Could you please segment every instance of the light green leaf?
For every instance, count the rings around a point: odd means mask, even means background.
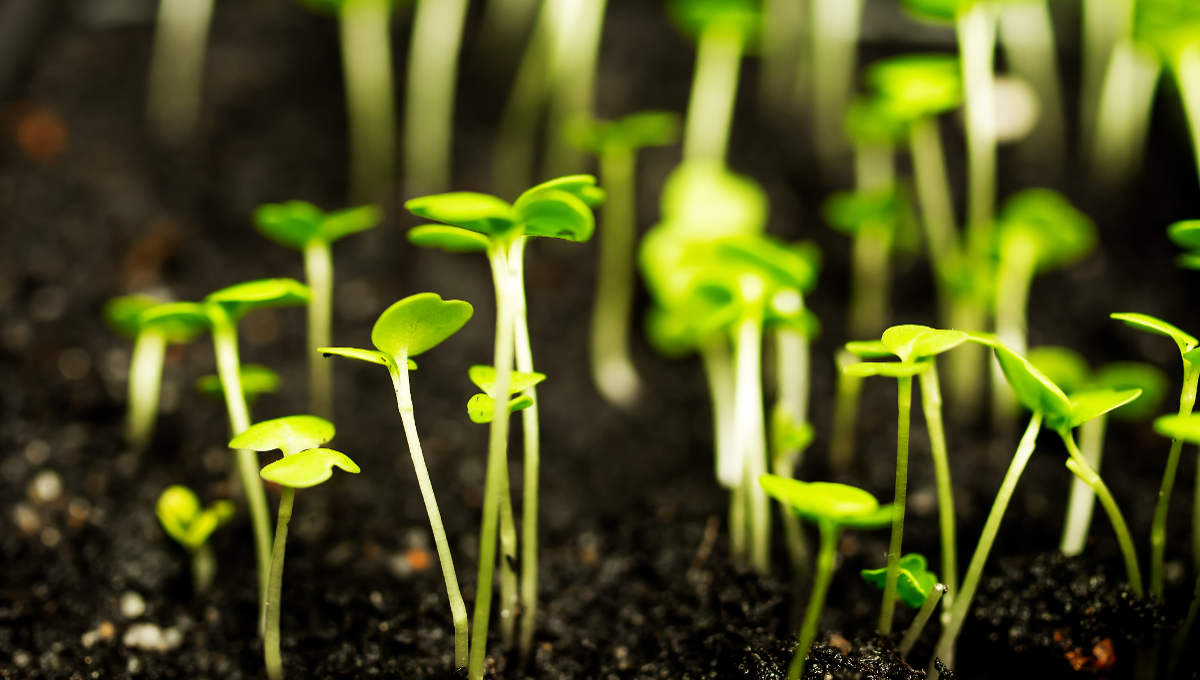
[[[816,432],[810,423],[797,423],[788,413],[777,409],[772,413],[771,430],[772,451],[776,454],[783,452],[803,451],[811,445]]]
[[[313,204],[302,201],[291,201],[286,203],[261,205],[254,211],[253,218],[255,227],[269,238],[284,246],[299,250],[304,249],[308,242],[319,235],[321,224],[326,215]]]
[[[791,507],[797,515],[812,523],[828,522],[836,526],[853,526],[865,528],[861,523],[878,521],[880,506],[878,502],[870,493],[858,488],[842,484],[822,482],[805,482],[769,474],[758,477],[760,484],[769,495]],[[880,526],[890,523],[891,519],[890,505],[888,509],[887,519]]]
[[[1020,240],[1034,244],[1037,270],[1042,272],[1070,264],[1084,257],[1094,248],[1097,239],[1095,227],[1090,218],[1074,208],[1068,200],[1057,192],[1047,189],[1028,189],[1015,194],[1005,202],[1000,218],[999,229],[1001,248],[1006,248]]]
[[[1173,325],[1149,315],[1137,313],[1115,313],[1110,315],[1110,318],[1122,321],[1129,326],[1143,331],[1162,335],[1172,338],[1180,349],[1181,354],[1185,354],[1200,345],[1200,340],[1181,330]]]
[[[473,422],[480,424],[490,423],[493,419],[495,408],[495,399],[487,394],[476,394],[469,400],[467,408],[469,417]],[[510,413],[530,407],[535,401],[525,394],[508,401],[508,409]]]
[[[1076,352],[1064,347],[1046,345],[1031,349],[1026,356],[1033,365],[1066,393],[1071,393],[1081,389],[1090,381],[1090,367],[1085,359]]]
[[[166,533],[191,553],[203,545],[217,528],[226,523],[233,517],[235,510],[234,504],[227,500],[217,500],[206,509],[202,509],[198,497],[189,488],[179,485],[174,485],[167,488],[160,496],[156,504],[156,514]]]
[[[596,178],[591,175],[581,174],[561,177],[539,184],[523,192],[514,205],[533,200],[537,195],[549,190],[560,191],[570,194],[590,208],[595,208],[602,204],[606,197],[604,190],[596,186]]]
[[[892,231],[899,220],[900,212],[900,203],[895,189],[884,189],[866,192],[852,191],[834,193],[822,206],[822,213],[826,221],[835,228],[853,236],[865,228],[883,229],[888,232]]]
[[[455,192],[428,196],[409,200],[404,207],[417,216],[434,221],[448,224],[484,234],[491,235],[503,233],[512,227],[519,219],[515,209],[505,201],[491,195],[469,192]]]
[[[1140,389],[1115,390],[1104,388],[1098,388],[1075,393],[1070,396],[1071,408],[1071,415],[1069,421],[1063,422],[1057,419],[1047,419],[1047,425],[1052,428],[1059,429],[1065,426],[1073,428],[1116,409],[1137,399],[1141,393]]]
[[[260,451],[281,450],[286,457],[308,449],[313,449],[331,440],[336,432],[333,424],[324,419],[309,415],[296,415],[260,422],[252,426],[233,438],[229,443],[230,448]]]
[[[469,303],[457,300],[444,300],[434,293],[421,293],[400,300],[383,312],[373,327],[371,339],[377,349],[392,356],[416,356],[434,347],[458,331],[472,317],[473,309]]]
[[[936,574],[928,569],[926,557],[918,553],[909,553],[900,559],[900,570],[897,582],[897,597],[914,610],[924,604],[938,582]],[[886,587],[887,568],[865,569],[860,572],[863,579],[882,590]]]
[[[210,328],[209,318],[202,304],[188,302],[177,302],[162,304],[145,310],[138,316],[138,324],[144,329],[154,329],[164,334],[169,343],[180,344],[189,342]]]
[[[997,343],[994,348],[995,353],[1005,376],[1020,402],[1031,411],[1043,413],[1047,420],[1069,421],[1071,417],[1071,403],[1061,389],[1028,361],[1002,344]]]
[[[616,125],[624,145],[631,149],[671,145],[678,141],[681,129],[681,122],[678,114],[668,111],[645,111],[628,115],[618,120]]]
[[[439,248],[452,253],[461,253],[482,252],[486,251],[489,245],[489,238],[477,232],[457,227],[438,225],[422,225],[409,230],[408,235],[408,240],[415,245],[422,247]]]
[[[1200,414],[1191,414],[1184,416],[1177,414],[1171,414],[1158,417],[1154,423],[1155,431],[1170,438],[1177,439],[1192,443],[1200,443]]]
[[[320,234],[323,240],[331,243],[349,235],[370,229],[380,224],[383,218],[382,212],[378,206],[372,205],[365,205],[326,214],[320,225]]]
[[[327,481],[332,475],[332,467],[337,467],[347,472],[356,474],[360,472],[359,466],[343,453],[331,449],[321,448],[311,448],[292,455],[288,455],[266,466],[260,471],[260,475],[264,480],[295,488],[308,488]]]
[[[902,0],[902,6],[906,12],[918,19],[934,23],[953,23],[957,17],[964,13],[980,0]]]
[[[853,341],[845,343],[845,349],[856,356],[862,359],[875,360],[880,360],[891,359],[897,356],[879,340],[868,340],[866,341]]]
[[[936,329],[925,326],[910,324],[890,327],[884,332],[881,339],[882,345],[890,350],[904,362],[909,363],[921,359],[935,356],[958,346],[967,340],[967,334],[961,331]]]
[[[843,126],[847,137],[857,144],[871,144],[888,145],[895,144],[904,139],[908,132],[910,120],[899,112],[891,101],[879,96],[854,99],[847,109],[844,117]]]
[[[865,361],[848,365],[842,370],[846,375],[861,378],[876,376],[895,378],[913,377],[925,371],[929,365],[925,362],[910,363],[896,362]]]
[[[946,54],[907,54],[874,62],[867,69],[866,81],[877,90],[895,113],[908,120],[943,114],[957,108],[962,104],[963,96],[961,66],[957,57]]]
[[[1200,248],[1200,220],[1185,220],[1170,224],[1167,231],[1169,239],[1175,244],[1185,248]]]
[[[679,165],[666,180],[660,200],[662,224],[659,228],[677,229],[693,238],[712,238],[731,234],[763,231],[767,222],[768,202],[765,190],[751,178],[730,172],[721,164],[686,162]]]
[[[253,402],[261,394],[278,392],[281,382],[281,378],[276,372],[267,367],[256,364],[242,364],[239,368],[239,373],[242,390],[248,402]],[[194,385],[196,391],[205,396],[218,399],[224,399],[224,390],[222,382],[218,374],[204,375],[197,379]]]
[[[213,292],[204,299],[206,303],[222,305],[235,321],[250,311],[261,308],[291,306],[307,304],[311,298],[311,292],[307,286],[291,278],[275,278],[258,280],[235,285]]]
[[[727,25],[739,31],[746,43],[760,29],[761,17],[759,4],[751,0],[671,0],[668,5],[669,15],[680,30],[696,38],[707,28],[717,24]]]
[[[127,337],[132,338],[137,335],[141,327],[139,318],[142,312],[164,304],[163,300],[147,295],[140,294],[110,298],[103,307],[103,316],[110,328]]]
[[[323,347],[317,349],[324,357],[337,356],[386,366],[390,366],[394,363],[389,355],[379,351],[356,348],[336,347]]]
[[[494,397],[496,374],[494,367],[489,365],[474,365],[469,368],[469,378],[476,386],[487,394]],[[542,382],[547,378],[544,374],[536,372],[529,372],[511,371],[509,394],[516,394]]]
[[[524,224],[524,233],[529,236],[557,238],[575,242],[586,242],[591,238],[595,227],[594,216],[590,208],[581,200],[571,193],[556,189],[542,189],[536,192],[523,195],[514,206]]]
[[[1169,389],[1169,380],[1163,372],[1154,366],[1139,362],[1113,362],[1102,366],[1097,371],[1092,381],[1095,386],[1117,390],[1140,389],[1142,394],[1131,402],[1114,410],[1111,416],[1129,420],[1144,420],[1158,414]]]

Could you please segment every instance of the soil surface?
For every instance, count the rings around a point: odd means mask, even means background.
[[[208,59],[202,139],[190,150],[165,152],[148,137],[142,120],[151,34],[150,4],[132,0],[66,3],[3,108],[0,169],[0,678],[242,678],[262,676],[250,531],[244,514],[213,536],[220,569],[209,594],[192,595],[186,554],[158,528],[153,503],[167,484],[187,483],[206,501],[227,495],[224,408],[193,393],[193,380],[216,370],[209,339],[171,348],[165,373],[164,406],[155,441],[140,462],[122,452],[121,433],[130,343],[105,327],[98,312],[107,298],[145,289],[187,301],[243,280],[303,274],[299,255],[268,242],[250,227],[250,213],[260,203],[303,198],[329,209],[344,207],[345,123],[336,24],[283,0],[218,2]],[[759,577],[729,565],[722,524],[727,496],[713,480],[708,398],[698,361],[662,361],[635,337],[635,358],[651,390],[640,411],[627,415],[604,404],[587,380],[587,328],[595,268],[594,245],[535,243],[528,258],[529,303],[537,368],[551,376],[540,390],[543,440],[541,613],[535,658],[523,666],[493,643],[497,678],[784,678],[808,591],[791,578],[779,534],[773,578]],[[387,377],[375,366],[345,362],[336,366],[338,447],[364,469],[297,495],[284,579],[282,655],[290,677],[451,678],[452,628],[425,516]],[[1189,530],[1195,455],[1185,456],[1170,510],[1167,605],[1159,611],[1131,601],[1112,529],[1097,510],[1092,541],[1081,560],[1046,557],[1057,546],[1069,480],[1061,444],[1046,434],[1017,490],[959,647],[958,678],[1077,677],[1076,668],[1129,679],[1156,626],[1178,623],[1190,598]],[[1110,311],[1142,311],[1200,331],[1191,297],[1197,274],[1176,269],[1162,229],[1200,199],[1177,100],[1162,96],[1143,174],[1128,194],[1095,191],[1076,170],[1055,183],[1097,220],[1101,245],[1084,263],[1035,281],[1029,315],[1030,345],[1062,344],[1080,351],[1095,365],[1118,359],[1149,360],[1180,382],[1174,346],[1109,321]],[[492,291],[484,258],[415,250],[403,238],[413,219],[393,213],[382,227],[336,245],[335,344],[368,347],[371,323],[388,303],[427,290],[475,304],[476,319],[422,359],[413,380],[417,419],[466,599],[474,596],[486,430],[467,421],[468,366],[491,360]],[[731,165],[762,182],[772,197],[772,233],[816,241],[826,254],[821,284],[810,302],[826,328],[814,351],[813,416],[818,436],[797,476],[831,480],[824,457],[832,414],[833,351],[844,338],[848,242],[819,219],[820,201],[836,183],[821,181],[798,123],[774,123],[757,113],[749,59],[731,147]],[[665,19],[657,2],[611,0],[600,66],[598,108],[606,118],[648,108],[685,109],[694,49]],[[855,574],[884,564],[886,532],[849,532],[808,678],[916,678],[873,631],[880,595]],[[487,191],[488,153],[510,78],[499,60],[474,48],[480,17],[472,10],[460,92],[455,189]],[[1015,447],[1015,437],[955,422],[949,432],[963,566]],[[1151,515],[1167,446],[1145,423],[1112,423],[1103,472],[1135,533],[1145,568]],[[254,404],[257,420],[306,410],[303,310],[253,312],[241,325],[243,361],[266,364],[283,375],[284,389]],[[855,467],[845,480],[890,500],[894,467],[895,395],[882,380],[865,389]],[[937,562],[936,505],[924,423],[915,416],[905,547]],[[896,322],[936,323],[932,284],[924,261],[900,260],[893,295]],[[951,46],[946,32],[880,30],[881,4],[870,4],[864,59]],[[642,227],[654,223],[657,189],[678,159],[678,149],[647,150],[640,165]],[[1030,183],[1014,155],[1003,152],[1001,197]],[[947,120],[946,139],[957,190],[962,186],[958,123]],[[396,55],[406,53],[408,10],[395,19]],[[926,664],[937,632],[931,625],[913,655]],[[513,443],[510,476],[520,480],[519,443]],[[901,607],[898,630],[913,616]]]

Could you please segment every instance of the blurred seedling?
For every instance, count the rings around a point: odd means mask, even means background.
[[[1181,413],[1159,417],[1154,424],[1155,430],[1161,434],[1172,438],[1174,451],[1174,442],[1186,441],[1193,444],[1200,444],[1200,414]],[[1200,574],[1198,574],[1192,600],[1185,619],[1174,636],[1170,661],[1167,677],[1173,677],[1178,663],[1186,650],[1193,649],[1188,644],[1195,621],[1200,611]]]
[[[514,359],[519,372],[534,373],[527,317],[524,281],[524,250],[528,237],[548,237],[583,243],[591,238],[595,226],[592,208],[603,202],[605,194],[588,174],[553,179],[525,191],[513,204],[491,195],[465,192],[432,195],[407,201],[405,207],[418,216],[444,224],[418,226],[409,232],[409,240],[417,245],[461,253],[485,252],[490,262],[496,294],[497,316],[493,365],[496,369],[494,394],[510,394]],[[509,423],[505,404],[498,400],[491,423],[481,535],[479,588],[474,617],[474,635],[469,676],[474,680],[482,678],[486,656],[486,643],[491,604],[492,571],[496,560],[497,530],[504,555],[501,561],[501,638],[507,645],[512,642],[517,611],[517,594],[512,589],[516,544],[515,529],[510,532],[511,512],[506,455]],[[536,389],[531,383],[524,392],[534,403],[522,410],[524,450],[523,511],[520,599],[521,624],[520,647],[523,659],[531,657],[537,610],[537,513],[540,470],[540,443]]]
[[[789,667],[788,680],[798,680],[803,674],[805,662],[819,625],[836,560],[842,532],[846,529],[875,529],[887,526],[892,516],[892,505],[881,506],[869,492],[847,485],[822,482],[807,482],[771,475],[764,475],[758,479],[766,492],[788,507],[801,519],[817,525],[820,533],[820,544],[812,588],[794,656]]]
[[[377,226],[382,219],[381,210],[372,205],[328,213],[307,202],[293,201],[280,204],[265,204],[258,207],[254,214],[255,227],[275,243],[303,252],[306,278],[311,294],[308,309],[309,393],[311,414],[328,419],[333,418],[333,380],[331,363],[321,360],[317,348],[331,345],[334,273],[331,247],[334,242],[344,237]]]
[[[839,176],[845,169],[847,149],[841,126],[851,98],[856,78],[856,66],[864,0],[811,0],[809,7],[812,25],[810,52],[808,56],[811,60],[811,107],[813,139],[821,169],[829,176]]]
[[[496,372],[493,366],[476,365],[469,368],[469,378],[483,393],[475,395],[469,400],[467,408],[470,419],[474,422],[480,424],[490,423],[496,411]],[[512,397],[545,380],[546,376],[540,373],[525,373],[518,371],[512,371],[509,389],[508,413],[528,408],[534,404],[533,399],[524,394]]]
[[[889,314],[890,261],[896,232],[902,213],[902,200],[894,185],[866,191],[836,193],[825,202],[823,211],[826,221],[835,228],[853,237],[851,290],[847,324],[848,332],[852,337],[860,339],[871,337],[881,332]]]
[[[173,146],[183,146],[194,138],[199,123],[207,42],[213,9],[213,0],[164,0],[159,3],[151,60],[147,91],[147,116],[151,129],[163,141]]]
[[[459,55],[468,0],[416,0],[409,51],[404,127],[404,176],[407,196],[448,190],[451,179],[452,142]]]
[[[331,479],[333,467],[355,474],[360,472],[359,466],[342,452],[319,447],[334,437],[335,427],[326,420],[314,416],[300,415],[265,421],[252,426],[231,440],[229,446],[234,449],[261,451],[281,450],[284,457],[261,468],[261,478],[281,485],[282,490],[270,567],[264,647],[264,656],[268,677],[272,680],[284,678],[280,648],[280,625],[282,582],[287,535],[292,513],[295,489],[312,487]]]
[[[953,494],[942,414],[942,401],[936,363],[936,356],[964,343],[969,337],[963,331],[937,329],[916,325],[902,325],[889,328],[878,343],[850,343],[846,349],[865,358],[899,357],[900,361],[865,361],[849,365],[843,370],[857,377],[882,376],[897,380],[898,397],[897,454],[894,508],[891,539],[888,552],[887,575],[878,629],[885,635],[891,633],[897,584],[899,578],[907,489],[909,442],[913,376],[920,380],[924,415],[926,420],[936,477],[942,550],[942,564],[947,588],[946,607],[953,605],[957,592],[957,553]]]
[[[327,347],[318,349],[326,356],[340,356],[385,366],[390,374],[396,394],[398,408],[441,564],[455,629],[455,668],[464,670],[468,663],[468,622],[465,604],[459,587],[446,533],[432,486],[416,427],[414,406],[411,395],[409,372],[417,367],[411,358],[433,348],[458,331],[474,314],[470,304],[457,300],[443,300],[434,293],[422,293],[402,299],[383,312],[373,327],[371,337],[375,350]]]
[[[248,406],[252,406],[261,395],[277,393],[281,385],[281,378],[276,372],[265,366],[257,364],[242,364],[239,373],[240,381]],[[207,397],[215,399],[224,399],[225,394],[224,387],[218,374],[209,374],[196,379],[194,386],[197,392]]]
[[[206,508],[202,507],[196,494],[189,488],[179,485],[172,485],[163,491],[156,504],[156,514],[165,532],[190,554],[194,591],[198,594],[206,592],[211,585],[215,576],[217,565],[215,554],[208,542],[211,535],[216,529],[225,524],[234,516],[235,507],[233,502],[226,500],[216,500]]]
[[[627,410],[634,408],[641,388],[638,374],[629,353],[630,327],[634,288],[634,259],[636,236],[636,159],[639,148],[673,144],[678,136],[679,118],[671,112],[641,112],[611,122],[580,118],[573,121],[566,132],[572,143],[595,154],[599,160],[601,180],[607,191],[602,217],[597,288],[591,323],[590,348],[592,378],[602,396],[611,403]]]
[[[1168,236],[1176,245],[1189,249],[1189,252],[1180,255],[1176,258],[1176,262],[1179,266],[1190,269],[1200,269],[1200,220],[1186,220],[1173,223],[1168,228]]]
[[[128,375],[128,407],[126,427],[126,442],[138,457],[151,442],[157,417],[161,391],[162,374],[167,344],[187,343],[208,329],[209,323],[203,308],[195,303],[166,303],[147,295],[133,295],[110,299],[104,308],[104,316],[109,325],[122,334],[135,339]]]
[[[1194,160],[1200,168],[1200,7],[1188,0],[1146,0],[1138,3],[1134,13],[1134,36],[1137,41],[1154,52],[1159,63],[1169,68],[1178,87],[1192,140]],[[1144,110],[1134,109],[1148,118],[1150,108],[1148,103]],[[1151,99],[1153,95],[1153,83],[1148,84]]]
[[[901,558],[899,564],[900,568],[896,593],[898,598],[911,608],[919,611],[907,630],[897,648],[902,656],[907,656],[916,642],[946,589],[945,585],[938,582],[936,574],[927,568],[927,561],[924,556],[918,553],[910,553]],[[868,583],[885,590],[887,579],[887,568],[860,571],[861,575]]]

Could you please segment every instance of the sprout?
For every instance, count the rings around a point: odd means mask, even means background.
[[[853,268],[847,326],[850,337],[861,338],[870,337],[882,331],[888,315],[889,260],[895,233],[902,211],[902,200],[893,185],[872,191],[844,192],[835,194],[825,203],[823,212],[826,220],[834,227],[853,236]]]
[[[280,204],[266,204],[258,207],[254,214],[255,228],[277,243],[303,252],[307,282],[312,294],[308,307],[308,335],[310,408],[313,414],[328,419],[333,417],[333,385],[331,365],[321,360],[317,348],[332,344],[331,338],[333,279],[332,243],[344,237],[376,226],[383,219],[380,210],[374,206],[366,206],[326,214],[312,204],[300,201]]]
[[[244,364],[239,367],[239,373],[240,383],[248,405],[253,405],[261,394],[276,393],[281,385],[281,379],[277,373],[269,368],[258,364]],[[224,386],[220,379],[219,375],[204,375],[195,381],[195,390],[205,396],[217,399],[223,399],[225,395]]]
[[[147,117],[153,132],[170,145],[180,147],[193,139],[200,117],[206,47],[213,9],[213,0],[165,0],[159,4],[148,85]]]
[[[833,570],[842,531],[847,528],[870,529],[885,527],[892,515],[891,505],[881,506],[871,494],[858,488],[841,484],[818,482],[811,483],[770,475],[762,475],[758,481],[768,494],[789,507],[797,516],[818,526],[820,533],[820,546],[814,580],[796,650],[789,668],[788,680],[798,680],[803,674],[805,661],[817,631]]]
[[[678,134],[678,117],[668,112],[644,112],[627,116],[614,122],[577,119],[567,133],[573,143],[596,154],[600,162],[600,175],[608,193],[604,209],[597,291],[592,315],[590,353],[593,380],[601,394],[608,401],[626,410],[634,407],[641,389],[637,372],[629,355],[629,329],[634,287],[634,247],[636,239],[636,151],[643,147],[673,144]]]
[[[271,557],[264,645],[264,656],[268,677],[272,680],[280,680],[283,676],[280,648],[280,622],[282,579],[286,542],[296,488],[308,488],[327,481],[332,475],[333,466],[354,474],[360,473],[360,467],[342,452],[319,447],[334,437],[335,429],[331,423],[317,416],[299,415],[261,422],[245,430],[229,442],[230,448],[241,450],[268,451],[278,449],[284,453],[282,458],[262,468],[260,478],[282,485],[274,545]]]
[[[474,395],[468,403],[468,415],[473,422],[481,424],[490,423],[496,411],[496,372],[494,366],[476,365],[469,368],[469,376],[472,382],[485,393]],[[545,380],[546,375],[539,373],[526,373],[515,371],[511,375],[508,395],[518,394]],[[522,395],[508,401],[508,412],[511,413],[531,407],[534,403],[533,399],[527,395]]]
[[[1200,444],[1200,414],[1182,413],[1174,415],[1165,415],[1155,420],[1154,427],[1159,433],[1172,438],[1174,451],[1174,442],[1187,441],[1194,444]],[[1192,601],[1185,619],[1175,635],[1168,673],[1168,677],[1171,677],[1180,657],[1187,647],[1191,630],[1200,611],[1200,574],[1198,574]]]
[[[528,237],[539,236],[584,243],[594,232],[594,218],[591,209],[604,201],[604,192],[590,175],[574,175],[545,182],[524,192],[512,205],[494,196],[465,192],[433,195],[408,201],[404,206],[416,215],[452,226],[432,225],[409,230],[409,239],[417,245],[442,248],[454,252],[486,252],[491,266],[497,300],[497,316],[494,364],[496,371],[494,394],[510,394],[514,357],[517,371],[533,373],[534,369],[528,328],[524,283],[524,249]],[[474,616],[474,637],[469,676],[479,680],[484,671],[498,524],[505,556],[501,561],[502,640],[510,643],[516,614],[516,598],[509,592],[513,569],[515,538],[508,535],[512,503],[508,493],[507,452],[508,422],[506,404],[497,400],[489,435],[487,478],[480,541],[479,587]],[[520,599],[522,617],[520,647],[523,658],[529,658],[536,628],[538,563],[537,511],[540,470],[540,448],[536,388],[531,384],[524,392],[534,403],[523,410],[524,449],[523,512]]]
[[[822,169],[831,173],[840,173],[844,167],[847,148],[840,129],[854,85],[863,0],[813,0],[810,7],[812,21],[811,70],[811,94],[814,142]]]
[[[1137,3],[1134,19],[1134,32],[1136,40],[1155,51],[1162,62],[1171,68],[1179,89],[1192,138],[1194,159],[1200,168],[1200,11],[1193,3],[1182,0],[1147,0]]]
[[[468,619],[453,563],[446,534],[423,454],[417,430],[409,380],[409,371],[417,368],[411,357],[431,349],[458,331],[472,317],[473,309],[467,302],[455,300],[447,301],[432,293],[422,293],[402,299],[383,312],[372,329],[371,340],[376,350],[325,347],[319,349],[326,357],[335,355],[382,365],[388,369],[396,394],[398,408],[442,567],[455,629],[455,667],[464,669],[468,662]]]
[[[1178,265],[1189,269],[1200,269],[1200,220],[1186,220],[1171,224],[1168,228],[1168,235],[1171,241],[1180,246],[1192,250],[1187,253],[1179,255],[1176,260]]]
[[[234,503],[227,500],[218,500],[203,509],[196,494],[189,488],[179,485],[172,485],[163,491],[156,504],[156,514],[161,525],[168,535],[182,546],[190,555],[194,589],[196,593],[206,592],[215,577],[216,567],[215,553],[207,541],[215,530],[232,519],[235,511]]]
[[[128,377],[128,409],[125,440],[138,455],[151,443],[158,410],[166,346],[170,343],[186,343],[208,328],[208,321],[201,306],[190,303],[164,303],[149,296],[135,295],[111,299],[105,306],[104,315],[108,323],[119,332],[135,339]]]
[[[918,613],[910,625],[897,648],[902,656],[907,656],[919,637],[921,632],[947,588],[944,584],[938,582],[935,574],[927,569],[927,560],[920,553],[911,553],[901,558],[899,577],[897,585],[897,596],[911,608],[918,609]],[[887,578],[887,568],[882,569],[861,570],[863,579],[881,589],[885,589]]]

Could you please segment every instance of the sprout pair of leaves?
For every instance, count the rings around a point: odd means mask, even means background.
[[[901,558],[899,564],[899,574],[897,582],[897,597],[914,610],[924,604],[938,582],[936,574],[928,569],[927,559],[919,553],[910,553]],[[885,589],[887,571],[886,567],[877,569],[865,569],[860,572],[863,579],[880,589]]]
[[[167,534],[191,553],[201,548],[217,528],[226,523],[235,515],[235,504],[227,500],[216,500],[206,508],[202,507],[198,497],[191,489],[181,485],[171,485],[161,494],[156,504],[156,515]]]
[[[221,306],[231,319],[235,322],[254,309],[305,305],[311,298],[311,292],[307,286],[292,278],[272,278],[253,281],[235,285],[213,292],[204,299],[205,303]]]
[[[854,101],[846,112],[845,126],[848,136],[856,142],[871,144],[892,144],[904,139],[914,121],[948,112],[962,105],[963,94],[960,65],[954,56],[939,54],[913,54],[886,59],[874,63],[868,68],[866,79],[873,90],[872,94]]]
[[[668,14],[679,30],[692,37],[697,38],[708,29],[715,27],[727,27],[738,32],[741,36],[743,44],[751,42],[761,28],[761,3],[756,0],[671,0],[668,6]]]
[[[304,250],[311,242],[331,243],[344,237],[377,226],[382,219],[382,214],[378,207],[371,205],[328,213],[307,202],[291,201],[286,203],[261,205],[254,211],[254,222],[257,229],[269,238],[280,244],[293,249]]]
[[[208,316],[199,304],[184,302],[164,302],[149,295],[132,295],[112,299],[104,307],[104,317],[113,329],[128,337],[135,337],[146,331],[161,332],[169,344],[180,344],[189,342],[209,327]]]
[[[436,346],[459,330],[472,317],[473,309],[469,303],[456,300],[444,300],[434,293],[422,293],[399,300],[384,311],[373,326],[371,340],[376,350],[334,347],[319,349],[326,357],[334,355],[386,366],[391,371],[396,370],[399,361],[403,360],[410,371],[417,366],[409,357],[418,355]]]
[[[1103,365],[1093,372],[1083,357],[1068,348],[1053,346],[1041,346],[1030,351],[1027,357],[1030,362],[1068,395],[1073,395],[1096,389],[1122,390],[1138,388],[1143,391],[1138,398],[1112,411],[1111,416],[1129,420],[1143,420],[1157,414],[1168,389],[1168,379],[1159,369],[1148,364],[1137,362],[1115,362]]]
[[[253,404],[261,394],[277,393],[281,384],[281,378],[276,372],[265,366],[257,364],[244,364],[239,367],[239,374],[243,392],[248,404]],[[197,392],[207,397],[215,399],[224,399],[224,386],[218,374],[209,374],[196,379],[194,386]]]
[[[359,466],[343,453],[330,449],[319,447],[333,438],[336,429],[330,422],[316,416],[298,415],[266,421],[254,425],[230,441],[229,448],[262,451],[282,450],[284,457],[264,467],[260,473],[263,479],[293,488],[308,488],[327,481],[331,477],[334,466],[354,474],[361,472]]]
[[[413,199],[405,203],[405,207],[417,216],[452,226],[426,225],[409,230],[409,240],[418,246],[439,248],[452,252],[482,252],[487,250],[493,239],[502,238],[520,228],[520,235],[556,238],[583,243],[592,237],[594,230],[594,217],[591,209],[603,203],[604,193],[591,175],[574,175],[551,180],[527,190],[512,204],[494,196],[470,192],[452,192]]]
[[[809,522],[820,526],[838,529],[850,528],[867,529],[881,528],[890,524],[893,511],[892,504],[882,505],[869,492],[848,485],[825,482],[808,482],[767,474],[759,478],[760,484],[769,495],[791,508],[796,515]]]
[[[615,121],[604,121],[582,116],[569,120],[565,134],[568,140],[575,146],[601,156],[612,151],[633,151],[641,148],[674,144],[679,139],[680,125],[678,114],[666,111],[647,111],[629,115]]]
[[[1180,255],[1176,258],[1176,262],[1179,266],[1190,269],[1200,269],[1200,220],[1186,220],[1171,224],[1168,228],[1168,237],[1176,244],[1191,251]]]
[[[473,422],[481,424],[490,423],[495,412],[496,390],[496,372],[494,366],[474,365],[469,370],[470,379],[483,393],[475,395],[468,402],[468,415]],[[547,376],[537,372],[528,372],[512,371],[508,396],[516,395],[544,381]],[[526,395],[521,395],[508,400],[508,412],[512,413],[532,406],[534,402],[532,398]]]
[[[845,366],[844,372],[848,375],[859,377],[879,376],[897,378],[910,378],[919,374],[929,367],[928,360],[961,344],[971,337],[965,332],[953,330],[942,330],[919,325],[900,325],[887,329],[879,341],[856,341],[847,343],[846,349],[860,358],[869,360]],[[899,362],[881,360],[899,358]]]
[[[1097,238],[1093,222],[1085,215],[1074,208],[1067,199],[1057,192],[1046,189],[1029,189],[1016,194],[1006,201],[1000,217],[998,235],[1001,250],[1005,251],[1017,245],[1018,241],[1028,244],[1032,249],[1032,256],[1036,258],[1035,271],[1042,272],[1068,265],[1084,257],[1094,248]]]

